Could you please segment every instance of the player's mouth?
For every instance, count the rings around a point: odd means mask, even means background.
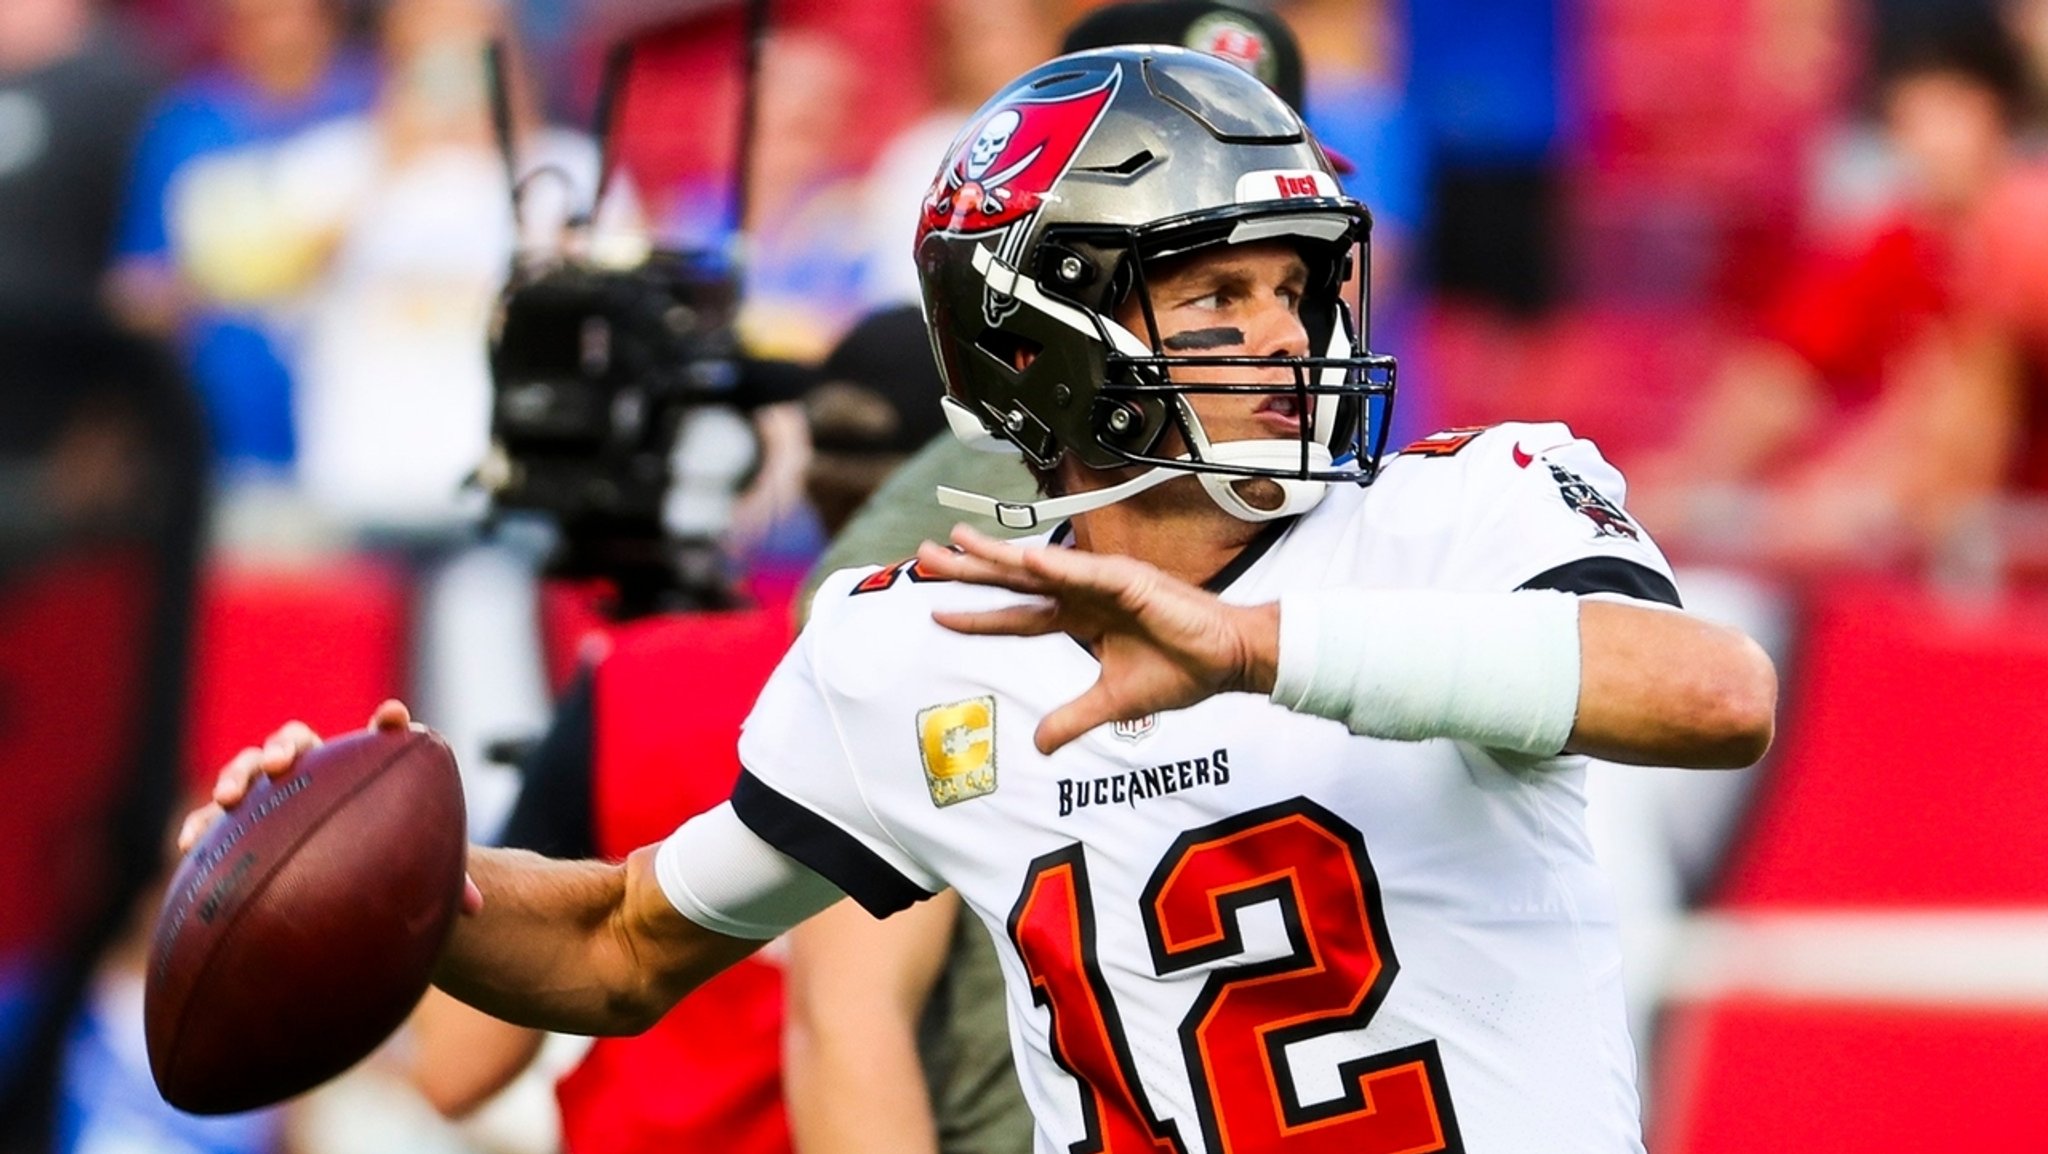
[[[1293,393],[1268,394],[1254,411],[1254,418],[1262,428],[1286,436],[1299,436],[1303,415],[1303,398]]]

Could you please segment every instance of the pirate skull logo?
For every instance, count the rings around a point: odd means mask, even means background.
[[[970,233],[988,233],[1003,229],[1033,214],[1060,178],[1114,94],[1120,71],[1113,71],[1082,90],[1015,98],[1001,103],[959,142],[924,200],[923,231],[943,230]]]
[[[993,116],[985,123],[970,149],[966,171],[967,178],[979,181],[1008,146],[1022,118],[1016,109],[1004,109]]]

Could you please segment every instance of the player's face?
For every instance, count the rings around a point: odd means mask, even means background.
[[[1169,355],[1302,356],[1308,353],[1308,337],[1298,311],[1308,272],[1299,254],[1287,242],[1263,241],[1213,249],[1147,268],[1146,278],[1157,326],[1157,344]],[[1283,393],[1189,394],[1189,401],[1211,442],[1299,437],[1300,423],[1313,415],[1298,410],[1297,398]],[[1286,387],[1295,384],[1293,371],[1280,366],[1191,366],[1173,370],[1174,381],[1183,384],[1260,384]],[[1141,306],[1134,296],[1119,308],[1116,320],[1143,339],[1150,336]]]

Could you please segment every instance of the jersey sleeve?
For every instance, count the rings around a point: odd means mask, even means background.
[[[732,792],[732,806],[742,821],[762,839],[832,882],[877,917],[887,916],[937,892],[944,885],[891,837],[868,803],[845,734],[837,703],[819,676],[816,656],[820,635],[830,629],[830,612],[815,615],[770,679],[744,725],[738,748],[743,771]],[[834,575],[819,592],[819,608],[844,599],[849,585],[867,574],[855,569]]]
[[[1587,596],[1611,595],[1679,607],[1681,603],[1670,565],[1645,528],[1625,511],[1625,479],[1590,441],[1577,437],[1562,423],[1499,425],[1470,447],[1465,481],[1469,528],[1452,554],[1456,584],[1475,589],[1551,589]]]

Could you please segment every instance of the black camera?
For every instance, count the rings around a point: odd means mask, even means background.
[[[662,509],[672,481],[670,462],[681,422],[692,406],[742,404],[743,367],[734,323],[741,292],[728,263],[713,253],[656,251],[640,264],[616,269],[572,261],[514,274],[500,298],[491,333],[489,360],[493,381],[491,456],[477,473],[496,513],[515,509],[542,514],[559,528],[560,543],[547,568],[552,576],[611,578],[619,587],[623,613],[649,610],[668,592],[699,585],[694,569],[717,562],[714,547],[666,538]]]

